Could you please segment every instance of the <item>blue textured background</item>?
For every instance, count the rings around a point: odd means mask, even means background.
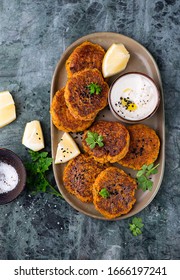
[[[130,219],[114,222],[108,222],[91,219],[77,212],[63,200],[46,194],[31,197],[25,191],[20,197],[10,204],[0,206],[0,259],[176,259],[180,258],[180,163],[180,103],[179,92],[180,84],[178,78],[180,67],[179,47],[180,39],[179,16],[178,12],[179,6],[179,0],[157,0],[153,1],[143,0],[130,1],[124,0],[102,0],[98,1],[92,0],[61,0],[34,0],[0,0],[0,90],[10,90],[14,98],[17,109],[17,120],[0,130],[0,146],[14,150],[24,161],[27,157],[27,151],[21,144],[22,136],[26,122],[37,118],[41,121],[46,142],[46,149],[50,151],[49,97],[51,80],[56,64],[66,47],[81,36],[98,31],[108,31],[117,32],[129,36],[143,44],[152,54],[157,62],[162,76],[165,102],[166,126],[166,165],[164,177],[160,190],[151,204],[138,215],[142,218],[145,225],[142,236],[133,237],[129,231],[128,226]]]

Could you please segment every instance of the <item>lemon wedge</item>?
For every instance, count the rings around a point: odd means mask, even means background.
[[[10,123],[16,119],[16,113],[15,104],[13,99],[12,96],[9,91],[2,91],[4,92],[0,92],[0,128],[1,128],[6,125]]]
[[[35,120],[30,122],[29,122],[26,124],[22,140],[22,144],[28,148],[34,151],[38,151],[44,148],[44,139],[41,126],[39,121]]]
[[[59,143],[58,144],[55,161],[55,164],[64,163],[70,160],[80,154],[80,151],[77,145],[73,139],[69,134],[70,133],[65,132],[64,133],[61,138]]]
[[[107,51],[103,59],[102,67],[102,71],[104,78],[112,76],[124,70],[126,67],[130,57],[130,55],[129,53],[123,44],[112,44],[108,50]]]

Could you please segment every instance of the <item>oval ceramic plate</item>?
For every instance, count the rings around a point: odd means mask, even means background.
[[[121,34],[108,32],[90,34],[79,39],[69,46],[63,54],[57,65],[53,76],[51,88],[51,102],[54,95],[57,90],[66,85],[67,77],[65,66],[65,62],[74,49],[84,41],[91,41],[92,43],[96,43],[100,45],[106,50],[114,43],[123,43],[129,52],[130,54],[130,59],[127,68],[121,73],[123,74],[129,72],[141,72],[146,74],[152,78],[160,89],[161,95],[161,101],[158,109],[154,116],[144,122],[143,123],[155,129],[161,140],[161,147],[157,163],[161,163],[158,169],[158,174],[153,176],[153,190],[144,192],[140,190],[137,190],[136,195],[137,200],[131,211],[127,214],[115,219],[118,220],[130,217],[136,214],[142,210],[153,200],[159,189],[163,178],[165,157],[165,133],[164,110],[164,106],[162,86],[160,74],[157,66],[151,54],[140,44],[134,40]],[[61,164],[55,165],[53,162],[53,169],[56,182],[59,189],[63,196],[69,204],[77,210],[91,217],[99,219],[106,220],[94,207],[94,205],[89,203],[83,203],[74,196],[67,192],[63,185],[62,177],[65,164]],[[63,133],[55,128],[51,120],[51,133],[52,153],[52,157],[55,158],[58,143]],[[108,107],[107,107],[98,115],[97,119],[117,121],[113,116]],[[72,135],[80,147],[81,149],[81,133],[73,133]],[[132,170],[123,167],[119,165],[119,167],[123,169],[128,173],[135,177],[136,172]],[[109,86],[117,76],[113,76],[108,82]]]

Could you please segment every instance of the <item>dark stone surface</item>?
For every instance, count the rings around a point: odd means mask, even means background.
[[[32,197],[25,192],[13,202],[6,205],[0,206],[0,259],[176,259],[180,258],[180,185],[179,181],[180,167],[180,98],[178,74],[180,70],[179,45],[180,41],[179,22],[179,0],[134,1],[116,0],[90,0],[61,0],[34,0],[1,0],[0,5],[0,90],[9,90],[15,99],[17,110],[17,120],[0,130],[0,146],[11,149],[25,161],[27,157],[27,151],[21,143],[22,136],[26,122],[37,118],[41,121],[46,142],[46,150],[50,151],[49,96],[52,75],[57,62],[66,47],[81,36],[98,31],[108,31],[117,32],[129,36],[143,44],[152,54],[157,62],[162,76],[165,102],[166,126],[166,165],[164,177],[160,190],[152,203],[139,214],[145,224],[143,234],[135,238],[129,233],[128,225],[131,219],[124,220],[117,222],[108,222],[91,219],[74,210],[67,202],[47,194],[42,194]]]

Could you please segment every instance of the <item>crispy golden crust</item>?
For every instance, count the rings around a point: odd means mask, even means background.
[[[92,187],[95,180],[98,174],[106,168],[109,166],[106,164],[104,165],[99,163],[95,161],[94,160],[93,158],[86,154],[80,154],[80,155],[69,161],[67,165],[64,170],[63,176],[63,180],[65,188],[72,194],[74,195],[83,202],[92,202],[93,200],[92,191]]]
[[[77,132],[82,131],[88,128],[92,123],[92,121],[85,121],[79,120],[73,117],[69,111],[68,107],[66,105],[64,97],[64,88],[63,88],[56,92],[56,93],[53,98],[51,106],[50,111],[52,117],[52,121],[55,126],[60,130],[67,132]]]
[[[90,147],[86,142],[87,135],[87,131],[84,132],[83,136],[83,140],[82,142],[84,150],[90,155],[92,155],[95,160],[102,163],[109,162],[113,163],[118,161],[124,157],[128,151],[129,147],[130,137],[129,138],[129,133],[125,126],[117,122],[103,121],[97,121],[90,127],[89,131],[98,133],[98,134],[103,136],[103,140],[104,146],[100,148],[97,144],[92,150]]]
[[[66,68],[68,76],[68,78],[72,76],[75,73],[85,69],[86,68],[92,68],[90,69],[96,68],[100,71],[102,71],[102,63],[105,52],[103,48],[100,45],[91,43],[91,42],[86,41],[77,47],[75,49],[69,57],[66,62]]]
[[[132,178],[123,171],[116,167],[109,167],[100,173],[96,179],[93,185],[93,202],[97,210],[104,216],[109,219],[112,219],[120,216],[123,214],[127,214],[132,208],[136,200],[135,197],[135,191],[137,188],[136,180]],[[109,193],[109,197],[103,198],[99,193],[102,189],[106,189]]]
[[[94,119],[98,112],[104,108],[107,104],[107,100],[109,88],[108,84],[104,80],[100,72],[96,69],[86,69],[74,74],[67,82],[65,89],[65,100],[71,114],[76,118],[83,120],[90,120]],[[95,83],[101,87],[101,92],[98,94],[90,94],[88,86],[92,83]]]
[[[130,146],[129,151],[125,157],[119,161],[120,164],[127,167],[137,170],[140,170],[144,164],[148,165],[152,163],[157,159],[159,152],[160,146],[160,142],[159,138],[154,130],[147,126],[142,124],[136,124],[138,125],[133,125],[128,127],[128,130],[130,134]]]

